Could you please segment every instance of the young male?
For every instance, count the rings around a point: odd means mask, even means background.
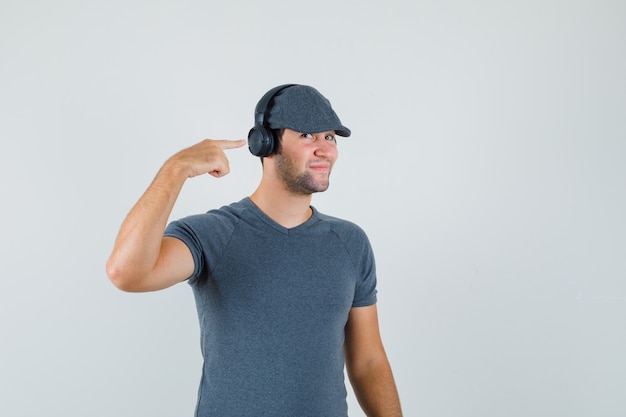
[[[396,387],[379,332],[376,304],[376,278],[373,254],[365,233],[355,224],[319,213],[311,204],[312,194],[328,189],[330,173],[338,156],[335,135],[350,136],[350,130],[341,124],[329,101],[309,85],[284,85],[271,90],[260,100],[248,141],[251,152],[263,159],[263,174],[258,188],[248,197],[222,208],[168,223],[171,210],[186,179],[207,173],[218,178],[230,173],[225,151],[243,146],[247,141],[205,140],[172,156],[160,169],[155,179],[124,220],[106,269],[112,282],[123,291],[156,291],[186,280],[193,289],[201,327],[201,346],[204,362],[195,416],[238,416],[347,417],[347,404],[343,373],[344,365],[360,405],[368,416],[400,417],[401,413]]]

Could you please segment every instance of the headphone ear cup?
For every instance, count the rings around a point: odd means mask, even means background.
[[[273,133],[268,129],[263,126],[257,125],[250,130],[248,136],[248,146],[251,153],[256,156],[261,157],[265,157],[271,155],[274,149],[274,140]]]

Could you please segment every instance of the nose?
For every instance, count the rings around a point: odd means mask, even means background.
[[[317,146],[316,147],[314,152],[316,156],[320,157],[324,157],[333,160],[337,157],[337,151],[336,144],[334,141],[326,139],[326,135],[321,134],[315,142]]]

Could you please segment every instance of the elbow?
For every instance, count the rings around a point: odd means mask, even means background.
[[[113,284],[114,286],[123,291],[128,292],[139,292],[137,283],[139,280],[134,277],[129,273],[128,269],[120,265],[111,258],[110,258],[106,265],[106,272],[109,279]]]

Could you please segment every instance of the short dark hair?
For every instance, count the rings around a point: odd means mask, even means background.
[[[275,145],[272,153],[280,153],[282,149],[282,137],[284,133],[285,129],[281,128],[282,129],[272,129],[272,133],[275,140]]]

